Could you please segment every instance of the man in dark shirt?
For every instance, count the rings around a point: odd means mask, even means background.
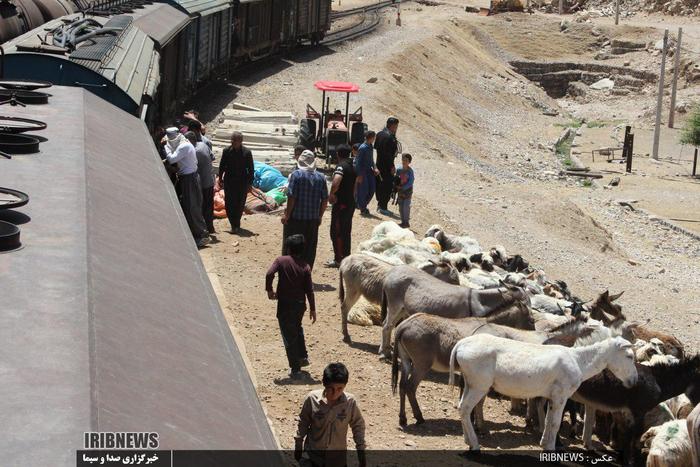
[[[329,198],[329,202],[333,204],[331,215],[330,235],[334,252],[334,259],[324,264],[328,267],[338,268],[343,258],[350,255],[351,247],[351,239],[352,221],[355,208],[356,173],[349,158],[351,151],[350,146],[344,144],[339,146],[337,150],[338,162],[333,177]]]
[[[302,321],[306,306],[305,298],[308,299],[312,323],[316,322],[315,300],[310,267],[302,258],[305,245],[304,235],[296,234],[287,238],[285,242],[289,256],[279,256],[270,267],[266,275],[266,289],[269,299],[278,301],[277,308],[277,316],[290,368],[290,377],[297,380],[301,375],[300,367],[309,365],[303,332]],[[275,274],[279,274],[276,294],[272,288],[272,284]]]
[[[374,148],[377,152],[376,166],[379,171],[376,190],[376,196],[378,204],[378,212],[384,215],[389,215],[392,213],[388,209],[388,204],[390,200],[393,186],[393,176],[395,172],[395,159],[398,148],[398,143],[396,136],[399,120],[393,116],[387,119],[386,127],[377,134],[374,144]]]
[[[223,151],[219,169],[219,177],[223,182],[225,193],[225,203],[227,215],[231,226],[231,233],[238,233],[240,229],[240,221],[244,210],[247,194],[252,185],[254,174],[254,165],[251,151],[242,145],[243,136],[240,132],[234,131],[231,137],[231,145]]]

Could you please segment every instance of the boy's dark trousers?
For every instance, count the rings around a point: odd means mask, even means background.
[[[302,321],[306,307],[305,302],[301,301],[278,299],[277,310],[277,316],[287,356],[290,369],[295,372],[300,370],[300,361],[305,358],[308,358],[302,326]]]

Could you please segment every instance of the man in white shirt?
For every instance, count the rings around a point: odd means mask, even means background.
[[[166,161],[171,164],[178,163],[178,183],[181,194],[181,205],[182,209],[198,248],[202,248],[209,243],[210,239],[202,213],[202,192],[197,169],[197,160],[195,148],[174,126],[166,130],[166,142],[165,146],[166,156]]]

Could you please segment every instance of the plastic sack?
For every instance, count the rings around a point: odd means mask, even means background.
[[[255,161],[254,164],[254,175],[253,186],[260,189],[261,191],[266,192],[285,185],[287,184],[287,179],[280,171],[275,168],[263,163]]]
[[[285,187],[280,187],[266,192],[266,196],[271,198],[279,205],[285,204],[287,200],[286,189]]]

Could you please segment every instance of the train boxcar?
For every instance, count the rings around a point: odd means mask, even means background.
[[[295,36],[298,40],[305,39],[317,44],[324,36],[326,31],[330,28],[331,4],[330,0],[296,0],[296,25]]]
[[[187,31],[186,48],[185,54],[186,60],[184,70],[191,80],[193,90],[205,84],[215,77],[226,73],[231,54],[231,32],[234,22],[234,12],[231,0],[181,0],[177,2],[178,6],[190,15],[192,22]]]
[[[108,18],[96,16],[69,15],[46,23],[39,34],[35,31],[31,31],[5,44],[4,78],[45,80],[54,84],[84,87],[121,109],[148,120],[147,113],[155,95],[160,80],[159,55],[155,48],[155,43],[142,31],[133,25],[133,16],[119,15]]]
[[[193,19],[188,14],[175,7],[165,3],[154,3],[138,11],[138,15],[134,21],[134,25],[145,33],[153,40],[160,55],[161,81],[154,105],[153,114],[153,121],[160,123],[176,113],[195,88],[192,76],[182,72],[187,66],[187,59],[188,41],[191,37],[190,29]]]
[[[144,123],[81,88],[52,86],[48,104],[4,107],[3,113],[42,121],[47,127],[35,135],[43,138],[38,153],[17,155],[10,159],[0,158],[0,185],[28,193],[29,203],[14,212],[0,209],[0,219],[18,224],[21,247],[0,254],[2,384],[0,388],[0,466],[76,467],[76,450],[83,447],[83,432],[157,431],[160,449],[205,450],[217,449],[255,450],[255,459],[246,461],[243,453],[239,465],[277,466],[283,463],[276,442],[239,349],[233,337],[196,248],[174,190]],[[210,457],[186,465],[214,465]]]

